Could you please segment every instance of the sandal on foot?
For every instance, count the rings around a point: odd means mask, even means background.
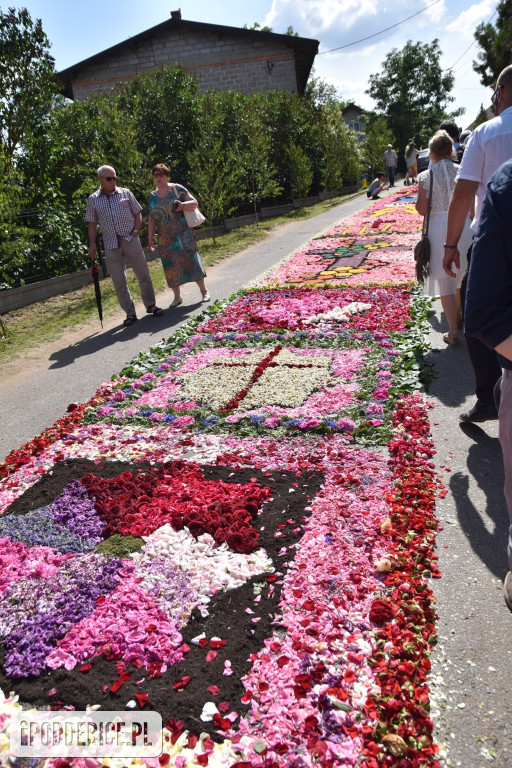
[[[127,327],[132,325],[136,322],[138,318],[134,315],[127,315],[127,316],[123,322],[123,325]]]
[[[155,305],[152,305],[146,309],[146,313],[151,314],[157,317],[159,317],[163,315],[163,309],[162,309]]]
[[[202,300],[203,302],[207,302],[210,301],[210,297],[211,298],[209,293],[207,289],[203,295],[202,293]]]
[[[459,336],[457,335],[452,335],[448,332],[443,335],[443,340],[446,344],[453,345],[459,345],[460,341]]]
[[[182,304],[183,302],[182,298],[178,298],[180,299],[175,299],[170,303],[169,307],[171,308],[176,307]]]

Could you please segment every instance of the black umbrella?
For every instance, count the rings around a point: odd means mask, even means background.
[[[100,288],[99,281],[99,277],[98,268],[95,262],[93,262],[92,268],[91,272],[93,280],[96,300],[101,327],[103,328],[102,319],[102,301]]]

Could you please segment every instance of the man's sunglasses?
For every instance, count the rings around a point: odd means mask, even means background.
[[[500,84],[493,93],[491,97],[491,102],[495,107],[499,99],[500,89],[504,86]]]
[[[116,181],[117,177],[115,176],[102,176],[105,180],[109,182],[114,181]]]

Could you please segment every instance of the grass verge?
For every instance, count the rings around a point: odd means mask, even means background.
[[[0,330],[0,334],[5,330],[5,336],[0,336],[0,368],[19,357],[28,350],[57,339],[81,325],[93,322],[98,316],[92,283],[83,288],[12,311],[2,316],[3,326]],[[328,199],[310,207],[297,209],[278,217],[241,227],[216,237],[216,242],[211,238],[202,239],[199,243],[201,258],[206,269],[222,260],[238,253],[246,248],[267,238],[271,231],[282,224],[311,218],[346,200],[348,196]],[[101,281],[103,317],[107,319],[121,312],[110,277]],[[159,258],[149,262],[149,268],[156,294],[167,288]],[[132,272],[128,269],[128,284],[134,296],[138,296],[138,284]]]

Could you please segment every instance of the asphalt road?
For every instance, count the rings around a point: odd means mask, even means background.
[[[444,529],[438,535],[439,568],[444,576],[432,583],[437,604],[439,641],[432,655],[431,687],[435,737],[442,749],[439,759],[444,768],[512,767],[512,617],[502,597],[502,581],[507,571],[506,546],[508,519],[503,494],[503,469],[496,422],[461,426],[457,416],[473,404],[473,377],[465,345],[448,348],[442,341],[443,326],[438,301],[435,314],[431,317],[432,356],[437,375],[430,388],[430,399],[435,404],[429,415],[437,451],[435,462],[449,493],[437,503],[437,511]],[[129,330],[122,327],[123,312],[102,332],[86,328],[86,335],[76,333],[71,343],[53,348],[46,357],[27,355],[25,369],[13,375],[8,366],[0,372],[0,460],[63,415],[69,402],[86,401],[102,383],[137,354],[169,335],[192,314],[201,310],[196,285],[183,286],[184,306],[166,312],[162,318],[144,317]],[[250,248],[208,270],[207,284],[213,299],[228,296],[314,236],[367,205],[366,196],[359,194],[354,199],[327,209],[318,217],[281,226],[264,242]],[[158,296],[158,303],[166,308],[171,300],[170,291]]]

